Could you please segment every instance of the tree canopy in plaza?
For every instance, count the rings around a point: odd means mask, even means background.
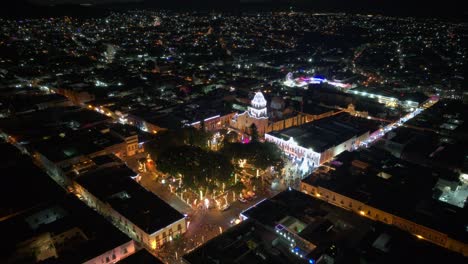
[[[146,151],[148,151],[152,158],[157,159],[162,153],[168,149],[173,147],[186,145],[195,146],[205,149],[209,148],[208,147],[208,140],[210,137],[210,133],[208,132],[191,127],[187,127],[176,130],[171,130],[159,132],[156,136],[155,139],[145,144]]]
[[[270,142],[258,142],[254,141],[248,144],[236,143],[226,143],[221,151],[225,155],[231,159],[245,159],[251,164],[257,168],[261,169],[265,169],[271,166],[274,166],[281,169],[283,165],[281,157],[282,155],[281,150],[274,144]]]
[[[208,151],[196,146],[183,145],[171,147],[162,152],[158,159],[156,161],[158,168],[161,172],[167,173],[175,176],[182,175],[182,181],[187,187],[194,188],[209,186],[216,184],[228,183],[234,168],[229,159],[221,154],[216,152]]]

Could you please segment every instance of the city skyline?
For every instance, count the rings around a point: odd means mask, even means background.
[[[19,1],[4,2],[4,9],[17,12],[17,16],[38,16],[52,12],[49,10],[40,8],[45,6],[54,7],[57,9],[51,14],[58,15],[68,14],[66,9],[60,9],[60,6],[68,6],[69,9],[73,5],[89,8],[93,7],[109,9],[146,8],[163,8],[189,10],[206,10],[215,9],[235,11],[235,10],[244,11],[253,10],[260,11],[288,9],[292,8],[297,11],[334,12],[365,13],[400,16],[437,17],[448,19],[462,20],[466,21],[467,9],[460,6],[456,0],[451,0],[442,2],[426,1],[419,0],[410,2],[401,0],[394,1],[388,0],[377,1],[363,0],[353,0],[349,1],[339,0],[317,0],[313,1],[305,0],[230,0],[226,1],[204,0],[193,2],[181,0],[169,1],[137,0],[106,0],[102,1],[84,0],[19,0]],[[31,4],[36,5],[40,9],[34,10],[27,10],[31,8]],[[2,15],[9,15],[6,12]]]

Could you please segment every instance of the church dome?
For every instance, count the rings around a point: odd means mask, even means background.
[[[257,91],[254,97],[251,102],[251,106],[257,109],[264,108],[267,106],[267,102],[262,93]]]

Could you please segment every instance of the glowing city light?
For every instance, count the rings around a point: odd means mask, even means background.
[[[325,78],[321,76],[309,77],[299,77],[295,79],[294,80],[291,72],[287,74],[286,79],[283,83],[285,86],[292,87],[304,87],[304,89],[308,89],[304,86],[306,86],[310,84],[317,84],[326,83],[333,86],[340,88],[348,89],[353,87],[353,85],[352,84],[337,82],[339,81],[330,81]]]

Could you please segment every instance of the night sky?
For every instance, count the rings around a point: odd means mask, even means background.
[[[213,9],[242,10],[252,8],[263,10],[279,9],[283,9],[291,7],[297,11],[308,10],[319,12],[340,12],[363,13],[374,13],[388,15],[393,15],[433,17],[440,17],[458,19],[463,18],[468,16],[468,12],[466,8],[462,8],[459,0],[446,0],[442,1],[426,0],[427,1],[419,0],[3,0],[0,15],[10,15],[14,14],[26,16],[31,15],[40,15],[55,11],[46,9],[36,9],[30,7],[31,3],[42,5],[54,5],[87,4],[91,3],[99,6],[99,8],[128,8],[143,8],[147,7],[154,8],[197,9]],[[57,11],[59,15],[61,11]]]

